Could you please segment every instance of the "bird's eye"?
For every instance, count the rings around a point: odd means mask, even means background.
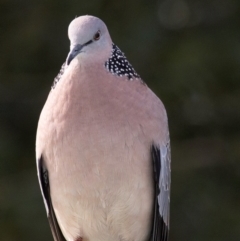
[[[98,31],[94,36],[94,40],[96,41],[100,39],[100,31]]]

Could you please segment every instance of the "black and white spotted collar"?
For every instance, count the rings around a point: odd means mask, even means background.
[[[53,83],[51,87],[51,89],[54,89],[55,88],[57,84],[60,80],[64,72],[67,67],[66,62],[64,62],[63,65],[62,65],[60,70],[58,74],[54,79]]]
[[[122,51],[114,44],[112,44],[112,54],[110,58],[105,62],[105,66],[108,71],[115,75],[120,76],[120,77],[125,76],[130,80],[136,79],[140,79],[140,77],[129,62]]]
[[[125,76],[130,80],[137,79],[141,79],[140,77],[129,62],[122,51],[114,44],[112,44],[112,54],[110,58],[105,62],[105,66],[107,70],[111,73],[120,77]],[[51,89],[54,89],[61,78],[64,72],[67,67],[66,62],[64,62],[58,74],[54,79]]]

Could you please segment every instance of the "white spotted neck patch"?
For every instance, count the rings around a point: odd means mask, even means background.
[[[60,80],[62,76],[63,75],[66,68],[67,66],[65,61],[63,64],[64,65],[62,65],[60,70],[58,74],[54,79],[53,83],[51,87],[51,89],[54,89],[55,88],[57,84]]]
[[[126,76],[129,80],[133,80],[134,78],[139,79],[140,79],[140,77],[136,72],[125,56],[123,52],[114,44],[112,46],[112,54],[110,58],[105,62],[105,66],[108,71],[113,74],[121,77],[124,76]]]

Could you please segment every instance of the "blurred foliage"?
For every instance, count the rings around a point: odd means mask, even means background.
[[[148,85],[161,97],[168,111],[172,146],[172,177],[170,241],[201,241],[235,241],[240,239],[240,191],[240,109],[240,8],[240,2],[236,0],[163,0],[159,1],[147,0],[126,0],[116,1],[104,0],[72,1],[62,0],[31,0],[0,0],[0,40],[1,44],[0,79],[0,227],[1,239],[6,241],[25,240],[52,240],[38,184],[36,173],[34,148],[36,128],[39,115],[52,83],[68,53],[69,43],[67,36],[67,26],[75,16],[87,14],[95,15],[103,19],[107,24],[113,40],[126,54],[130,61]]]

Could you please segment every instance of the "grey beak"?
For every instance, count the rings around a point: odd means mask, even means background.
[[[68,66],[72,60],[81,52],[81,49],[85,46],[83,45],[77,44],[77,45],[73,47],[73,48],[69,53],[66,61],[67,63]]]
[[[90,40],[84,44],[80,45],[82,44],[78,44],[75,46],[73,48],[68,55],[68,56],[66,61],[68,66],[70,63],[75,57],[76,56],[80,53],[83,47],[88,45],[92,43],[93,41],[94,40]]]

